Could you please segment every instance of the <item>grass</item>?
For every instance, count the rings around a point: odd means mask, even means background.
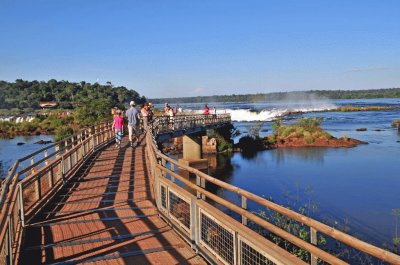
[[[393,121],[391,125],[393,126],[391,127],[395,127],[400,128],[400,119],[397,119]]]
[[[303,138],[308,143],[313,143],[317,138],[331,139],[333,136],[328,133],[321,128],[322,118],[313,118],[309,117],[305,118],[299,120],[292,125],[284,125],[280,122],[276,122],[272,125],[274,131],[273,138],[272,136],[268,138],[271,143],[271,141],[275,142],[279,139],[296,138]]]

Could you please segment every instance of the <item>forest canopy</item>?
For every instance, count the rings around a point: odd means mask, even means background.
[[[29,108],[36,109],[40,108],[39,103],[43,101],[54,101],[58,103],[60,108],[72,108],[71,102],[78,102],[84,103],[99,99],[110,99],[112,106],[120,106],[132,100],[138,103],[145,102],[145,97],[141,96],[135,91],[122,86],[113,86],[109,81],[105,86],[98,83],[91,84],[84,81],[79,83],[66,81],[58,81],[54,79],[47,81],[26,81],[18,78],[15,82],[0,81],[0,109],[5,109],[20,108],[18,109]]]
[[[314,90],[306,91],[284,92],[249,94],[216,95],[212,96],[185,97],[175,98],[159,98],[151,99],[152,102],[157,103],[162,103],[166,102],[173,103],[193,103],[216,102],[262,102],[286,100],[317,99],[357,99],[380,98],[400,98],[400,88],[389,88],[385,89],[354,90]]]

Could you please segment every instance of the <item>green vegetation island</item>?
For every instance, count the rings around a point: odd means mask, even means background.
[[[274,121],[272,124],[273,132],[271,135],[264,138],[259,137],[259,130],[262,126],[262,123],[257,124],[251,129],[249,134],[241,138],[236,146],[235,150],[246,153],[250,153],[257,151],[269,149],[293,147],[331,147],[335,148],[340,147],[354,147],[361,144],[368,144],[366,142],[347,137],[335,138],[329,133],[323,130],[321,126],[323,119],[318,117],[314,118],[309,117],[303,118],[290,125],[284,124],[279,120]]]

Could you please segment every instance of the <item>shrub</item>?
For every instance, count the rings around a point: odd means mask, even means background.
[[[18,125],[18,129],[19,131],[28,132],[34,132],[37,128],[37,124],[35,124],[30,122],[24,121],[26,122],[23,122],[19,124]]]
[[[311,137],[304,137],[304,141],[309,144],[313,143],[314,141],[315,143],[315,139]]]
[[[286,130],[288,126],[284,125],[281,125],[276,131],[278,136],[281,136],[285,130]]]
[[[317,130],[320,130],[320,126],[323,120],[323,118],[321,117],[311,118],[313,117],[309,117],[301,119],[295,123],[296,128],[297,127],[301,127],[308,131],[313,132]]]
[[[275,134],[277,133],[277,131],[282,125],[280,120],[276,120],[272,122],[271,126]]]
[[[62,127],[58,127],[55,132],[55,140],[58,141],[65,138],[70,136],[73,135],[74,132],[72,128],[68,126],[60,126]]]
[[[292,127],[288,126],[287,126],[280,135],[280,136],[284,137],[288,137],[294,130]]]
[[[300,127],[297,127],[295,130],[297,137],[302,137],[304,134],[304,128]]]
[[[396,127],[400,128],[400,119],[396,119],[398,120],[394,120],[391,125],[393,126],[391,127]]]
[[[268,137],[267,139],[270,144],[275,144],[276,143],[276,139],[275,136],[271,135],[273,136]]]
[[[217,151],[220,152],[224,152],[231,151],[233,147],[233,144],[229,141],[224,138],[221,134],[217,133],[215,133],[214,137],[216,138],[217,142]]]
[[[322,132],[320,137],[328,140],[333,138],[333,136],[327,132]]]

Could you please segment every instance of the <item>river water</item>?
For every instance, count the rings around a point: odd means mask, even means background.
[[[211,111],[215,106],[218,113],[229,112],[232,116],[234,126],[240,131],[242,137],[259,120],[265,121],[261,130],[261,137],[271,133],[271,120],[289,110],[305,112],[289,118],[288,123],[305,116],[324,117],[323,128],[336,137],[347,136],[368,142],[369,144],[351,148],[293,148],[263,151],[252,157],[245,157],[239,153],[227,155],[218,155],[218,167],[209,171],[211,175],[256,194],[268,197],[281,204],[290,206],[296,210],[302,205],[313,205],[314,210],[307,213],[314,218],[342,229],[345,225],[349,232],[357,237],[380,246],[386,242],[390,242],[395,234],[395,218],[392,214],[392,209],[400,208],[400,133],[389,125],[394,120],[400,118],[400,109],[392,111],[350,112],[308,112],[314,110],[323,110],[345,105],[370,106],[374,105],[400,107],[400,99],[377,99],[329,101],[308,98],[294,101],[250,104],[246,103],[210,103]],[[52,136],[37,136],[33,137],[17,137],[11,140],[0,139],[0,161],[3,161],[4,168],[10,167],[14,160],[44,147],[33,143],[41,139],[49,140]],[[181,104],[184,110],[201,112],[202,104]],[[222,196],[238,203],[241,198],[220,190],[213,190]],[[356,128],[367,128],[367,131],[357,132]],[[25,145],[17,146],[17,142],[25,142]]]
[[[12,166],[15,161],[16,160],[32,153],[36,151],[45,147],[47,145],[35,144],[35,143],[41,140],[48,141],[53,141],[53,136],[47,135],[41,135],[39,136],[19,136],[12,139],[4,139],[0,138],[0,162],[2,165],[2,170],[1,174],[5,175],[8,168]],[[18,143],[25,143],[22,145],[18,145]]]
[[[307,211],[310,216],[327,224],[343,229],[357,237],[379,246],[391,242],[395,234],[395,217],[392,213],[393,209],[400,208],[400,133],[390,125],[392,121],[400,118],[400,104],[400,99],[382,99],[323,101],[311,99],[297,101],[249,104],[245,103],[210,103],[211,110],[215,105],[217,113],[227,112],[231,113],[234,126],[242,133],[235,140],[246,134],[251,126],[255,125],[258,120],[266,120],[261,129],[261,137],[272,133],[271,119],[287,111],[304,111],[304,113],[288,118],[285,122],[289,123],[303,117],[323,117],[324,121],[322,127],[336,137],[347,136],[368,142],[368,144],[352,148],[292,148],[262,151],[251,157],[246,157],[239,153],[228,155],[218,155],[218,168],[209,170],[211,175],[261,196],[265,196],[279,203],[297,210],[303,205],[312,206],[313,210]],[[393,111],[338,112],[308,112],[314,110],[324,110],[346,105],[361,106],[394,106],[399,108]],[[240,202],[240,198],[226,191],[214,190],[218,194],[232,201]],[[182,104],[183,109],[199,111],[205,104]],[[366,128],[366,131],[356,131],[357,128]],[[258,210],[254,205],[250,205],[254,210]]]

